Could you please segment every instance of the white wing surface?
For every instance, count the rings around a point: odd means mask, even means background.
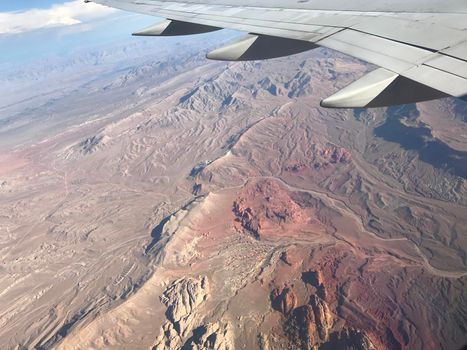
[[[374,64],[381,67],[322,102],[322,106],[339,108],[376,107],[416,102],[451,96],[467,100],[467,0],[243,0],[94,0],[94,2],[124,10],[166,18],[167,20],[139,32],[134,35],[184,35],[202,33],[224,28],[233,29],[249,33],[245,38],[210,53],[209,58],[223,60],[249,60],[264,59],[293,54],[320,46],[330,48]]]

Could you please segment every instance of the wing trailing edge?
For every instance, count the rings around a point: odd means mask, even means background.
[[[223,28],[232,29],[251,34],[239,41],[207,54],[210,59],[236,61],[274,58],[301,52],[318,46],[335,50],[373,64],[383,68],[370,74],[323,101],[322,105],[328,107],[375,107],[424,101],[449,96],[467,100],[467,8],[464,0],[449,0],[451,5],[442,4],[437,0],[430,0],[441,6],[434,9],[423,0],[392,3],[380,1],[370,4],[358,1],[323,0],[319,6],[316,1],[282,0],[266,1],[230,0],[91,0],[97,3],[124,10],[170,19],[134,34],[155,36],[199,34]]]

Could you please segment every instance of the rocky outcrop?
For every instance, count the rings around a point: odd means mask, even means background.
[[[307,169],[307,165],[306,164],[301,162],[297,162],[297,163],[290,164],[284,167],[284,169],[286,172],[290,172],[297,173],[302,171],[303,170]]]
[[[315,295],[311,296],[309,304],[293,308],[292,305],[296,305],[296,297],[292,290],[285,288],[273,301],[273,307],[277,310],[281,311],[287,317],[284,326],[284,330],[293,346],[299,347],[303,349],[313,349],[317,346],[328,341],[333,324],[333,316],[327,303]]]
[[[262,333],[258,335],[258,346],[259,350],[270,350],[270,344],[269,339],[267,335]]]
[[[343,163],[347,163],[351,161],[352,157],[350,152],[343,148],[332,145],[328,145],[320,150],[319,151],[317,156],[315,160],[315,166],[320,163],[325,165],[332,164]]]
[[[206,277],[201,277],[197,278],[187,278],[178,280],[172,283],[165,291],[161,297],[161,302],[167,307],[166,314],[167,320],[161,329],[159,337],[153,349],[158,350],[171,349],[181,347],[184,341],[190,333],[194,329],[198,326],[197,314],[197,310],[206,299],[208,295],[208,281]]]
[[[152,350],[184,349],[191,350],[234,350],[234,334],[229,323],[220,321],[215,323],[202,324],[202,317],[205,313],[201,309],[208,296],[209,288],[208,278],[204,277],[193,278],[191,277],[178,280],[174,282],[166,289],[161,298],[162,303],[167,307],[166,314],[167,320],[161,329],[160,334]]]
[[[5,191],[5,193],[8,189],[10,187],[8,182],[6,181],[4,181],[0,180],[0,191]]]
[[[331,312],[329,305],[322,299],[316,295],[311,295],[309,303],[296,307],[297,299],[292,289],[286,287],[281,292],[274,290],[271,297],[273,308],[279,311],[285,316],[284,325],[284,332],[289,339],[289,347],[310,350],[322,349],[327,350],[335,349],[354,350],[376,350],[369,336],[364,331],[347,328],[339,328],[339,330],[333,332],[334,316]]]
[[[311,271],[303,272],[302,275],[302,280],[306,283],[311,285],[316,288],[317,293],[320,298],[324,300],[327,300],[327,296],[325,282],[322,271],[317,271],[309,270]]]
[[[376,347],[366,331],[352,327],[335,313],[332,304],[336,299],[334,295],[329,303],[324,297],[333,295],[334,285],[326,283],[329,278],[324,270],[309,270],[301,274],[302,286],[292,285],[273,289],[271,293],[271,307],[282,314],[282,326],[284,334],[288,340],[287,348],[314,350],[333,350],[337,349],[350,350],[376,350]],[[309,299],[301,306],[301,301],[308,295]],[[396,349],[401,346],[389,346]],[[380,341],[375,337],[376,342]],[[303,288],[305,286],[305,295]]]
[[[271,296],[272,304],[273,308],[279,311],[285,315],[289,314],[296,307],[297,299],[293,291],[290,288],[286,287],[281,291],[278,289],[276,289],[272,292]]]
[[[292,198],[288,191],[281,186],[274,180],[262,180],[257,182],[248,184],[239,194],[234,203],[234,212],[243,227],[258,239],[262,238],[268,232],[276,230],[293,232],[294,228],[302,226],[307,223],[308,218],[305,212]]]
[[[344,148],[330,144],[324,145],[314,144],[311,148],[309,159],[301,161],[289,162],[283,169],[287,172],[298,173],[308,169],[316,171],[331,169],[340,164],[342,165],[350,163],[352,160],[352,156],[350,152]]]
[[[319,338],[315,321],[314,312],[311,305],[307,304],[294,309],[290,316],[286,321],[284,329],[289,338],[292,347],[309,350],[314,349],[317,344],[318,344]]]
[[[78,145],[80,152],[84,155],[91,154],[100,149],[104,147],[110,140],[110,138],[106,135],[98,135],[87,138]]]
[[[191,350],[234,350],[234,344],[233,333],[229,324],[217,323],[213,324],[211,323],[199,327],[193,331],[193,336],[188,339],[183,346],[182,349]]]
[[[280,257],[281,261],[288,265],[288,266],[292,266],[292,262],[290,258],[289,252],[288,251],[284,251],[281,255]]]
[[[322,345],[319,349],[328,350],[340,349],[345,350],[376,350],[376,348],[372,342],[369,336],[364,332],[360,330],[350,329],[346,328],[338,332],[336,332],[330,335],[330,340]]]
[[[285,88],[288,89],[288,98],[295,98],[304,96],[309,95],[313,93],[313,84],[311,84],[312,78],[310,72],[300,71],[289,81],[285,84]]]
[[[333,325],[333,316],[330,311],[328,304],[323,300],[315,295],[313,295],[310,300],[310,303],[313,309],[318,333],[321,340],[326,342],[329,338],[330,331]]]
[[[272,95],[273,96],[283,95],[284,91],[283,87],[279,85],[274,82],[268,77],[266,77],[258,82],[258,88],[253,93],[255,97],[262,93],[264,94],[266,92]]]
[[[197,279],[190,278],[179,280],[173,283],[164,293],[161,298],[161,300],[167,307],[166,315],[168,320],[173,324],[177,333],[184,336],[187,329],[192,325],[193,311],[202,303],[206,300],[208,291],[208,283],[206,277],[201,277]]]
[[[319,271],[311,271],[302,273],[302,281],[306,287],[307,284],[315,287],[307,290],[312,293],[308,301],[305,305],[301,305],[293,286],[292,287],[276,288],[271,292],[271,304],[274,309],[282,313],[284,317],[283,327],[285,333],[289,339],[290,347],[305,349],[314,349],[323,344],[329,341],[334,323],[334,316],[328,303],[318,295],[325,292],[324,281],[324,275]],[[303,301],[303,293],[301,298]]]

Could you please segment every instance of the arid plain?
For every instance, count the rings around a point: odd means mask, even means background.
[[[467,104],[450,99],[416,105],[369,110],[327,110],[319,107],[320,100],[373,68],[324,49],[272,61],[228,64],[208,61],[189,47],[176,58],[169,49],[157,61],[143,54],[145,47],[135,47],[133,56],[124,56],[119,64],[88,66],[85,76],[101,77],[84,81],[82,71],[68,91],[58,83],[43,93],[12,101],[3,96],[0,127],[0,349],[439,349],[456,350],[467,343],[466,261],[467,235]],[[21,82],[11,79],[3,83],[19,88]]]

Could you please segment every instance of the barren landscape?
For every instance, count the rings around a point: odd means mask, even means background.
[[[57,64],[55,70],[31,80],[30,73],[1,75],[5,90],[0,103],[0,349],[436,349],[457,350],[467,343],[467,252],[467,104],[453,98],[408,106],[366,110],[328,110],[319,107],[319,101],[373,68],[363,63],[323,49],[272,61],[227,64],[207,61],[191,41],[182,48],[150,50],[141,43],[129,50],[88,57],[72,66]],[[196,39],[206,45],[210,35]]]

